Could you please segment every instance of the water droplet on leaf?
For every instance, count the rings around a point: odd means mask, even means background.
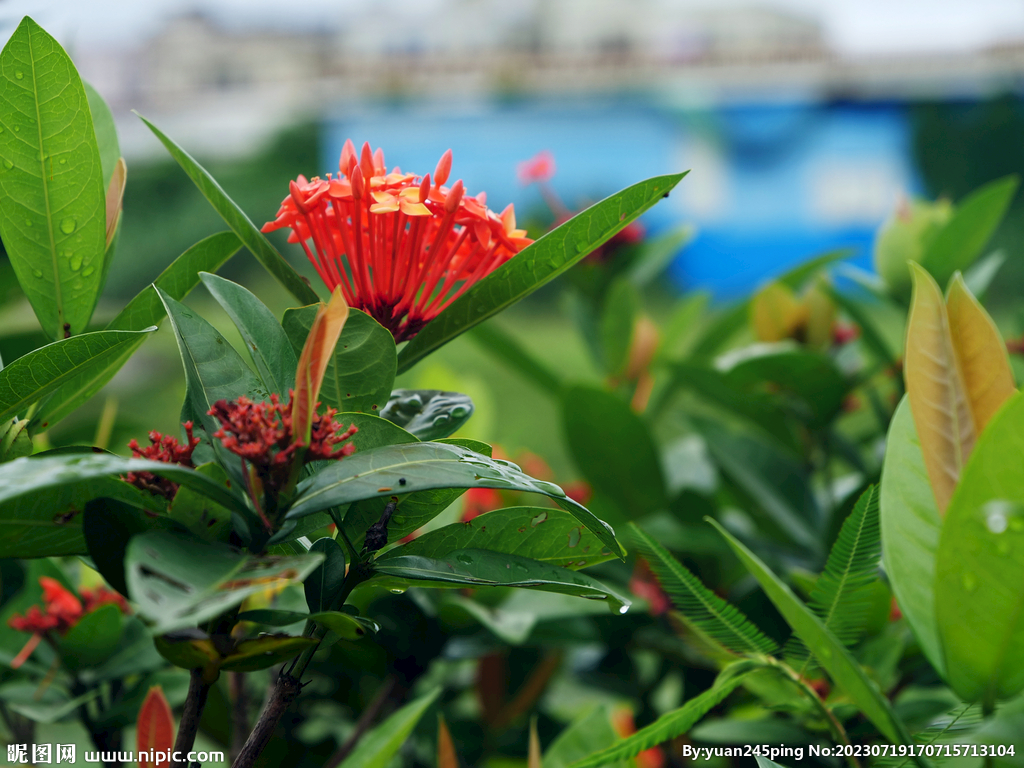
[[[20,80],[24,78],[24,72],[19,70],[15,72],[15,75],[16,79]]]
[[[60,230],[65,234],[71,234],[75,231],[77,224],[75,219],[71,217],[67,217],[62,219],[59,225]]]
[[[42,271],[38,269],[34,269],[33,272],[33,276],[37,278],[41,278],[44,276],[43,275]]]
[[[81,269],[82,263],[82,257],[79,255],[75,255],[70,257],[69,263],[72,270],[77,271]]]
[[[6,158],[3,162],[5,168],[9,170],[13,168],[14,166],[13,162],[7,159]]]
[[[82,273],[83,277],[88,277],[94,273],[95,271],[94,267],[90,266],[84,269]]]

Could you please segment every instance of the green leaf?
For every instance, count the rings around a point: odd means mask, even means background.
[[[323,611],[308,613],[271,609],[260,609],[242,612],[237,617],[239,621],[249,621],[270,626],[288,626],[309,620],[314,621],[346,640],[358,640],[370,633],[378,631],[376,623],[362,617],[354,616],[342,611]]]
[[[476,326],[469,332],[467,337],[482,349],[502,360],[526,378],[536,384],[544,391],[557,395],[563,390],[564,383],[560,375],[531,353],[513,336],[500,328],[494,321]]]
[[[696,228],[689,224],[680,224],[655,238],[648,240],[643,244],[641,253],[629,267],[628,274],[630,281],[638,287],[643,287],[662,275],[676,255],[692,240],[696,233]]]
[[[37,683],[27,680],[11,680],[0,686],[0,699],[5,703],[7,708],[37,723],[46,724],[56,723],[97,697],[102,693],[99,688],[72,699],[55,686],[48,686],[41,694]]]
[[[571,764],[591,754],[594,749],[603,749],[615,743],[619,738],[612,724],[607,706],[597,706],[579,718],[563,730],[544,753],[542,764],[545,768],[567,768]],[[623,768],[626,763],[614,763],[612,768]]]
[[[153,329],[142,331],[99,331],[65,339],[46,345],[15,360],[0,371],[0,420],[6,420],[20,413],[66,382],[84,375],[102,375],[111,361],[120,357],[128,347],[132,347]]]
[[[365,452],[359,452],[328,467],[299,485],[296,500],[286,515],[286,519],[294,519],[325,509],[359,500],[431,489],[485,487],[527,491],[549,496],[560,506],[568,511],[617,555],[625,555],[611,528],[581,505],[566,497],[564,491],[553,484],[531,478],[509,462],[495,460],[459,446],[433,442],[388,446]]]
[[[653,439],[644,421],[615,395],[593,387],[575,386],[564,392],[562,407],[564,433],[576,464],[587,481],[598,491],[612,499],[629,519],[668,508],[664,476]]]
[[[361,500],[354,503],[348,509],[341,524],[341,529],[357,549],[361,548],[364,542],[366,533],[370,526],[379,521],[390,499],[398,499],[398,504],[387,527],[388,542],[393,543],[412,533],[436,517],[453,503],[464,493],[465,489],[440,488],[410,493],[402,496],[380,497]]]
[[[493,586],[526,588],[605,600],[613,610],[624,614],[631,602],[591,577],[568,569],[515,555],[479,549],[458,549],[439,559],[403,554],[402,547],[387,553],[373,562],[374,582],[385,585],[450,587],[471,586],[476,587]]]
[[[630,535],[634,542],[638,553],[644,557],[661,586],[671,599],[673,604],[692,624],[733,653],[770,655],[776,651],[777,645],[759,630],[741,611],[712,592],[701,581],[666,550],[634,523],[630,523]]]
[[[391,552],[397,555],[442,559],[458,549],[483,549],[499,553],[517,555],[541,562],[556,564],[573,570],[611,560],[613,556],[592,533],[583,527],[576,518],[564,511],[547,508],[522,506],[495,510],[465,522],[457,522],[428,532]]]
[[[964,271],[977,259],[1005,216],[1019,184],[1019,179],[1015,174],[991,182],[974,191],[958,204],[952,217],[934,237],[921,260],[921,264],[936,280],[940,285],[944,285],[956,271]]]
[[[83,81],[83,84],[91,114],[102,169],[103,189],[107,189],[117,162],[121,157],[121,153],[114,119],[111,111],[103,98],[91,84]]]
[[[380,412],[381,417],[398,425],[422,441],[440,440],[454,433],[469,420],[474,410],[473,402],[469,396],[454,392],[435,390],[420,390],[398,389],[391,393],[386,405]]]
[[[283,400],[288,400],[288,392],[294,385],[298,359],[286,333],[268,308],[252,293],[238,284],[207,272],[202,272],[198,274],[206,287],[235,324],[264,384],[271,392],[279,394]]]
[[[140,614],[153,623],[153,633],[160,634],[194,626],[239,604],[250,595],[303,580],[324,560],[320,554],[286,557],[254,556],[241,553],[225,545],[206,542],[194,537],[168,531],[151,531],[132,538],[128,545],[125,559],[126,577],[129,593]]]
[[[343,411],[375,413],[384,407],[391,392],[395,377],[396,355],[394,339],[389,332],[368,315],[356,309],[351,310],[326,371],[319,396],[325,404]],[[296,354],[300,354],[316,314],[317,306],[285,310],[283,326]]]
[[[0,126],[0,235],[23,290],[47,335],[57,340],[83,332],[90,318],[101,286],[106,235],[105,198],[102,167],[86,93],[75,67],[62,47],[31,19],[25,17],[0,54],[0,103],[6,105]]]
[[[346,569],[345,555],[341,547],[333,538],[325,537],[315,541],[309,551],[323,554],[324,559],[304,582],[304,589],[307,605],[312,614],[330,610],[343,585]]]
[[[746,568],[754,577],[793,630],[814,654],[818,662],[850,699],[884,736],[894,743],[907,744],[913,743],[904,726],[895,716],[888,701],[843,644],[828,630],[820,619],[755,555],[713,519],[707,521],[717,529]]]
[[[58,641],[63,664],[73,671],[96,666],[102,663],[112,656],[117,649],[122,633],[122,613],[116,605],[106,604],[86,614]]]
[[[609,747],[592,754],[588,757],[572,764],[570,768],[602,768],[617,761],[631,758],[646,750],[686,733],[709,711],[724,700],[738,686],[754,667],[752,661],[744,660],[725,668],[719,675],[712,687],[689,700],[681,707],[663,715],[653,723]]]
[[[81,530],[93,568],[99,572],[110,586],[124,596],[128,595],[124,561],[128,543],[131,537],[157,528],[166,529],[173,526],[172,520],[163,516],[152,517],[125,503],[105,497],[91,499],[84,504],[85,511],[82,517]],[[112,484],[118,482],[110,478],[103,478]]]
[[[77,485],[100,478],[114,477],[132,472],[150,472],[196,489],[234,511],[247,513],[248,509],[242,500],[219,483],[192,469],[183,466],[139,459],[129,459],[109,454],[89,453],[20,458],[0,465],[0,504],[31,494],[37,494],[46,489]],[[148,495],[121,481],[118,491],[108,486],[101,487],[101,495],[109,495],[140,506],[151,507],[153,502],[145,499]],[[121,487],[131,489],[124,492]]]
[[[889,428],[880,486],[880,527],[884,567],[898,605],[913,631],[924,654],[941,676],[946,669],[938,633],[935,615],[935,561],[942,523],[928,477],[908,400],[905,396],[896,409]]]
[[[501,311],[561,274],[624,228],[671,191],[686,174],[677,174],[652,178],[629,187],[583,211],[530,245],[505,264],[474,285],[424,328],[400,353],[399,373],[403,372],[430,353],[472,327]]]
[[[233,232],[222,232],[209,236],[198,242],[175,259],[161,274],[152,285],[148,286],[130,301],[126,307],[108,324],[107,329],[120,329],[135,330],[159,324],[165,316],[165,309],[155,289],[159,289],[176,301],[182,301],[199,282],[199,272],[214,272],[240,250],[242,243]]]
[[[315,292],[270,243],[248,217],[226,193],[207,171],[171,139],[140,115],[142,120],[164,145],[204,196],[242,242],[256,258],[296,299],[305,304],[314,304],[320,301]]]
[[[434,703],[442,689],[438,688],[431,692],[405,705],[361,738],[356,747],[338,768],[385,768],[404,743],[423,715]]]
[[[295,637],[284,635],[266,635],[257,638],[245,640],[239,643],[231,653],[223,658],[219,665],[220,669],[225,671],[244,672],[259,671],[285,662],[318,643],[315,639],[308,637]]]
[[[991,703],[1014,696],[1024,688],[1024,597],[1019,586],[1024,582],[1024,482],[1019,465],[1024,419],[1024,396],[1017,392],[989,422],[964,470],[941,529],[935,563],[935,612],[941,645],[945,653],[946,676],[951,687],[964,701]]]
[[[633,337],[635,320],[640,310],[641,298],[637,287],[626,278],[619,278],[612,283],[606,295],[600,318],[600,336],[603,362],[607,373],[613,376],[621,375],[626,366],[630,345]]]
[[[82,531],[82,512],[90,499],[99,497],[121,499],[139,508],[159,509],[160,502],[153,497],[111,476],[71,484],[32,488],[27,492],[0,503],[0,558],[29,558],[85,554],[87,550]]]
[[[218,541],[226,538],[232,523],[230,510],[203,494],[187,487],[183,487],[175,494],[168,511],[170,517],[187,528],[198,537],[208,541]],[[223,468],[214,462],[209,462],[196,468],[197,472],[204,474],[225,487],[230,488],[230,482]]]
[[[0,426],[0,463],[30,455],[33,449],[33,445],[27,428],[30,423],[26,420],[20,420],[16,418],[4,421]]]

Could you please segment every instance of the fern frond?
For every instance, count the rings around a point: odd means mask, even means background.
[[[776,643],[766,636],[738,609],[713,593],[693,574],[660,545],[633,523],[630,523],[630,534],[638,553],[645,558],[653,573],[675,607],[697,628],[730,651],[739,654],[773,654],[777,648]]]
[[[964,704],[936,719],[930,726],[913,734],[913,739],[916,744],[923,745],[935,744],[941,740],[945,742],[955,735],[961,740],[970,741],[962,738],[980,726],[984,719],[980,706],[972,704]],[[886,756],[873,762],[873,768],[902,768],[914,758],[908,757]],[[939,765],[946,763],[953,765],[963,761],[963,758],[953,757],[946,760],[936,757],[935,762]]]
[[[665,714],[648,726],[604,749],[572,764],[569,768],[601,768],[633,757],[646,750],[686,733],[711,709],[722,701],[743,682],[744,678],[757,667],[756,662],[741,660],[722,670],[712,687],[689,700],[681,707]]]
[[[830,553],[824,571],[816,581],[811,591],[809,606],[831,632],[846,646],[852,646],[863,634],[871,605],[870,587],[878,577],[878,566],[881,555],[879,515],[879,494],[877,486],[870,486],[860,497],[846,520]],[[810,653],[798,638],[792,636],[785,646],[784,655],[791,664],[802,660],[806,672]]]

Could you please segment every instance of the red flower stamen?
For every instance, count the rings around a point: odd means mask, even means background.
[[[341,154],[338,177],[306,179],[302,175],[292,182],[275,220],[263,226],[264,232],[290,227],[289,242],[298,242],[330,291],[339,285],[348,304],[366,312],[391,331],[397,341],[408,340],[473,285],[532,242],[516,225],[511,205],[500,217],[486,207],[486,195],[466,196],[461,180],[445,188],[451,167],[450,149],[440,160],[432,177],[403,173],[397,168],[387,173],[382,150],[372,151],[366,143],[358,155],[351,141],[347,141]]]
[[[141,458],[159,462],[177,464],[188,467],[194,467],[192,460],[193,451],[200,442],[199,438],[193,436],[193,423],[189,421],[183,423],[187,436],[185,445],[180,444],[175,437],[152,431],[148,435],[151,445],[142,448],[134,438],[128,445],[134,458]],[[173,499],[179,485],[168,479],[157,476],[149,472],[130,472],[124,479],[135,486],[154,494],[163,496],[169,500]]]

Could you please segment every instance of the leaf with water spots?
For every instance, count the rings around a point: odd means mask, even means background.
[[[0,54],[0,104],[5,105],[0,120],[0,234],[22,288],[48,337],[57,339],[84,331],[101,287],[106,234],[105,201],[102,166],[86,92],[72,61],[58,43],[30,18],[24,18]]]

